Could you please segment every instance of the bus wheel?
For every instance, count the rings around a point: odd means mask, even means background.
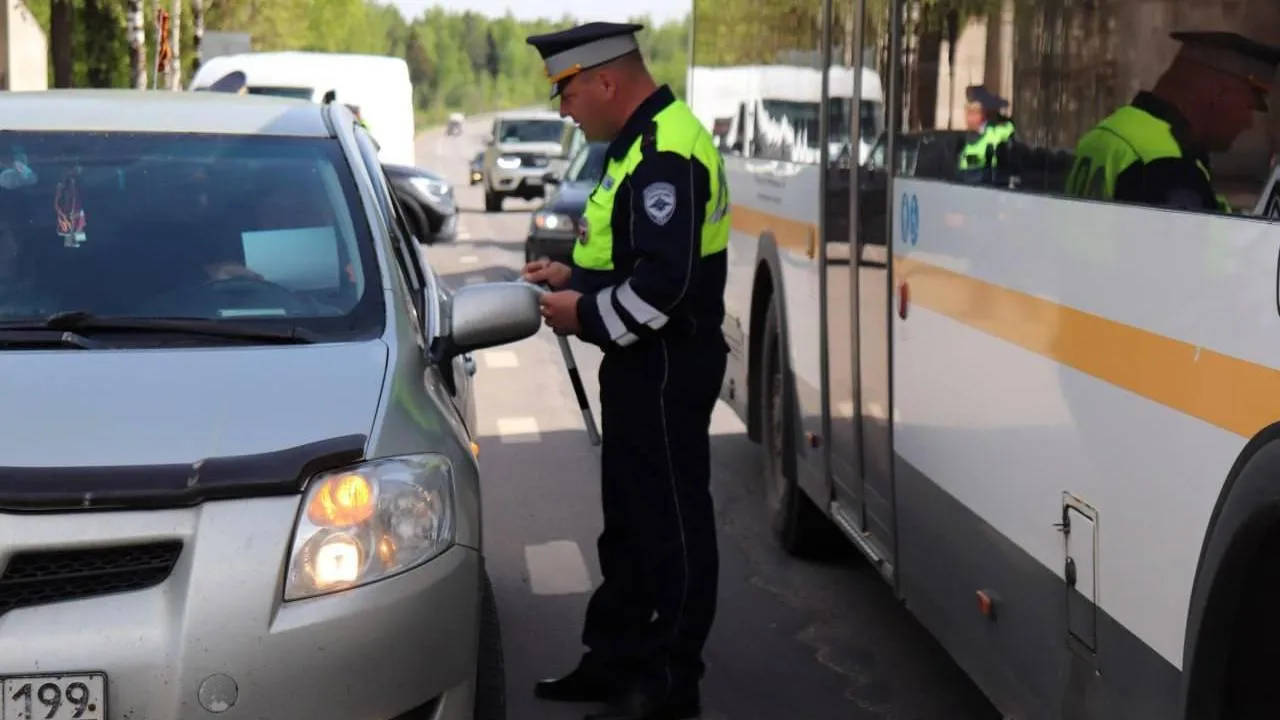
[[[1274,560],[1280,551],[1280,526],[1273,526],[1267,532],[1256,554],[1238,606],[1232,613],[1232,628],[1225,668],[1225,685],[1220,716],[1237,720],[1269,719],[1280,716],[1280,688],[1275,681],[1274,672],[1280,660],[1280,615],[1276,611],[1280,598],[1280,570]]]
[[[791,401],[787,392],[782,361],[784,350],[779,330],[776,306],[770,302],[763,328],[761,349],[760,398],[762,402],[761,422],[764,456],[762,466],[766,506],[773,534],[783,549],[793,555],[804,557],[815,555],[824,548],[828,534],[824,532],[829,522],[795,481],[795,462],[789,409]]]

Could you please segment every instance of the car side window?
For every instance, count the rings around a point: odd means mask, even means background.
[[[377,155],[377,151],[367,132],[356,126],[355,135],[365,166],[374,186],[381,214],[388,225],[398,269],[407,286],[411,289],[413,307],[420,317],[424,314],[423,289],[426,283],[417,254],[411,246],[414,240],[408,229]]]

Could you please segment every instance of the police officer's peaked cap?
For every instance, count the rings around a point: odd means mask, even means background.
[[[1222,31],[1204,32],[1172,32],[1169,37],[1183,44],[1179,55],[1222,72],[1247,80],[1259,95],[1261,109],[1265,109],[1264,97],[1270,91],[1280,64],[1280,47],[1270,46],[1235,33]]]
[[[582,71],[598,66],[638,50],[635,33],[643,29],[644,25],[601,22],[592,22],[561,31],[528,37],[526,42],[537,49],[544,61],[547,76],[552,84],[551,98],[557,97],[564,83]]]
[[[965,92],[966,102],[970,104],[978,104],[985,112],[998,111],[1008,107],[1009,103],[1007,100],[991,92],[981,85],[972,85],[967,87]]]

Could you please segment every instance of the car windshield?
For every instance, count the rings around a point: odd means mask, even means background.
[[[603,175],[608,144],[600,143],[593,143],[580,151],[566,171],[566,177],[569,183],[598,183]]]
[[[73,312],[113,318],[197,318],[230,325],[301,331],[321,340],[349,339],[379,334],[383,321],[379,275],[369,230],[349,168],[338,143],[330,139],[201,135],[56,132],[0,132],[0,326],[42,319],[54,313]]]
[[[497,137],[500,143],[561,143],[565,126],[563,122],[558,120],[510,120],[500,122]]]

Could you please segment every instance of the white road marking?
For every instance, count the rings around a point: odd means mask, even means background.
[[[469,265],[478,263],[479,259],[476,255],[467,255],[459,258],[459,262],[465,265]]]
[[[592,586],[590,575],[583,555],[577,543],[569,540],[559,540],[540,545],[530,545],[525,547],[525,559],[532,592],[537,596],[583,594],[589,592]]]
[[[519,360],[517,354],[512,351],[489,351],[484,353],[485,367],[493,369],[502,369],[519,367]]]
[[[537,420],[532,417],[511,417],[507,418],[498,418],[497,423],[498,433],[502,442],[508,443],[536,442],[541,440]]]

